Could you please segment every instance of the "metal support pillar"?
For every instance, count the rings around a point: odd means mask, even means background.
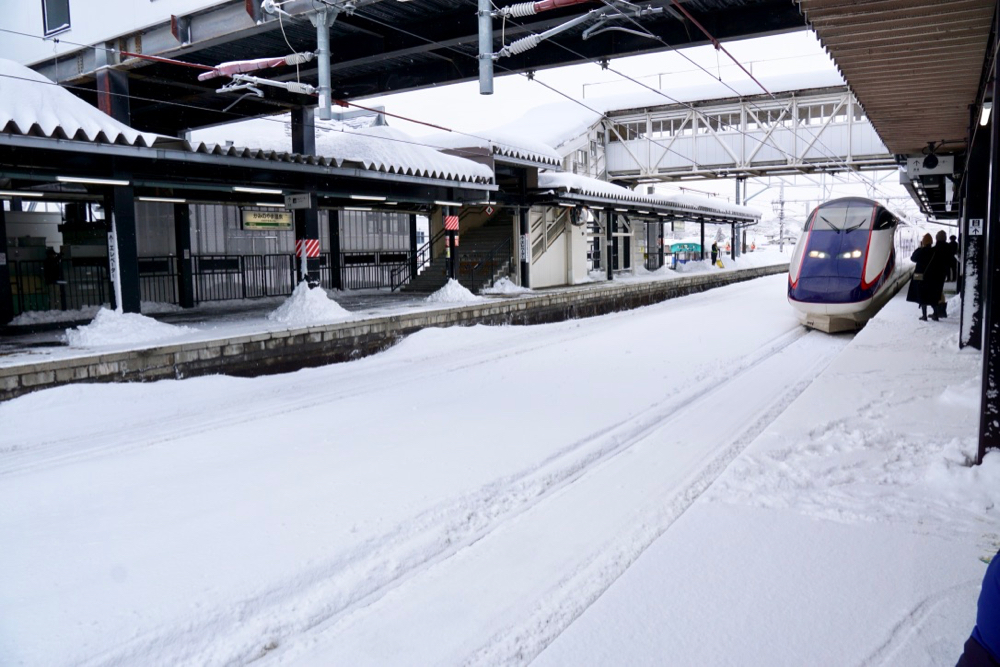
[[[734,262],[738,256],[737,247],[738,243],[736,227],[734,222],[731,226],[730,242],[731,252],[731,258]]]
[[[328,220],[330,244],[330,265],[331,283],[333,288],[339,290],[344,290],[341,262],[340,210],[330,210]]]
[[[983,271],[985,221],[989,206],[990,154],[990,128],[979,126],[977,110],[974,106],[971,113],[971,133],[973,140],[968,156],[963,209],[961,239],[962,244],[960,273],[961,287],[960,329],[959,342],[960,348],[967,345],[981,351],[983,333],[982,324],[984,296]],[[971,302],[970,316],[966,318],[966,302]],[[969,233],[971,227],[981,232],[976,234]],[[971,221],[977,221],[975,225],[971,225]]]
[[[106,114],[123,123],[130,125],[129,85],[127,72],[113,70],[105,67],[97,70],[96,77],[96,87],[98,108]]]
[[[117,265],[117,271],[121,296],[121,304],[116,301],[112,304],[116,309],[120,308],[125,313],[141,313],[141,301],[139,276],[134,191],[132,185],[127,186],[114,186],[107,191],[104,198],[104,206],[107,216],[108,231],[112,241],[116,247],[114,261]],[[108,267],[114,281],[115,266]],[[118,295],[113,293],[113,299]],[[113,259],[109,256],[109,262]]]
[[[700,259],[703,260],[705,259],[705,224],[701,222],[700,227]]]
[[[479,73],[480,95],[493,95],[493,45],[492,8],[491,0],[478,0],[478,17]]]
[[[6,215],[2,201],[0,201],[0,325],[5,325],[14,318],[13,295],[10,282],[10,270],[8,256],[6,221]]]
[[[658,222],[657,224],[659,233],[658,238],[659,245],[658,250],[658,268],[662,268],[665,263],[665,244],[664,223]]]
[[[188,203],[179,203],[174,205],[175,247],[178,266],[178,297],[179,305],[183,308],[190,308],[194,306],[193,260],[191,253],[190,209]]]
[[[448,229],[446,233],[447,237],[448,267],[448,273],[449,279],[457,279],[457,259],[458,253],[456,243],[457,231]],[[455,215],[453,207],[449,206],[445,206],[442,210],[442,215],[445,220],[450,216]]]
[[[520,248],[520,267],[521,287],[531,288],[530,274],[531,256],[530,221],[530,209],[527,204],[527,196],[528,186],[526,169],[522,169],[519,177],[518,191],[520,199],[518,209]]]
[[[419,249],[418,247],[417,228],[417,218],[416,214],[409,214],[409,227],[410,269],[411,281],[417,277],[419,269],[419,263],[417,254]]]
[[[296,241],[319,240],[319,234],[318,211],[314,194],[311,198],[311,203],[309,208],[294,210],[295,228],[295,235]],[[318,273],[319,263],[318,258],[307,259],[303,250],[298,257],[300,264],[300,276],[312,287],[319,284],[319,277]]]
[[[293,153],[303,155],[316,155],[315,107],[299,107],[291,110],[291,136]]]
[[[609,281],[613,280],[613,264],[614,242],[614,232],[616,227],[615,212],[610,207],[606,211],[606,242],[605,246],[606,268],[606,276]]]
[[[984,315],[984,342],[980,424],[977,463],[981,463],[987,450],[1000,448],[1000,123],[994,119],[990,125],[991,135],[989,207],[986,223],[986,258],[984,275],[986,288]],[[992,89],[994,105],[1000,100],[1000,59],[994,59]]]
[[[309,16],[316,29],[317,39],[317,48],[316,55],[318,71],[318,118],[328,121],[332,116],[332,110],[330,54],[329,27],[336,18],[337,13],[325,10],[320,10]]]

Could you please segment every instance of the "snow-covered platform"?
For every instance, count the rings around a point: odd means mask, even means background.
[[[302,319],[271,322],[260,319],[247,327],[192,330],[182,327],[163,335],[156,331],[156,343],[142,342],[142,335],[125,344],[89,346],[85,337],[69,331],[69,345],[9,347],[0,358],[0,401],[41,389],[78,382],[138,381],[220,374],[248,377],[295,370],[358,358],[386,349],[411,333],[430,327],[512,324],[535,324],[598,315],[634,308],[709,289],[787,271],[787,262],[769,265],[681,275],[664,269],[657,275],[646,274],[645,279],[629,279],[585,284],[567,288],[478,298],[470,302],[423,302],[406,309],[391,305],[388,311],[373,307],[356,315],[339,309],[326,323],[302,325]]]

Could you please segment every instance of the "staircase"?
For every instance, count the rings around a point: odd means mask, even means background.
[[[474,293],[493,284],[497,278],[508,273],[513,249],[511,236],[512,222],[511,215],[499,214],[481,227],[460,234],[457,261],[458,281],[465,287]],[[432,293],[444,287],[448,280],[449,259],[442,255],[437,257],[414,279],[400,289],[403,293]],[[506,242],[506,254],[496,253],[493,264],[489,264],[490,253]]]

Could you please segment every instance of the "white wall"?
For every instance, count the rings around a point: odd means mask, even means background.
[[[169,20],[172,14],[182,16],[201,9],[225,3],[221,0],[70,0],[70,29],[55,36],[60,42],[39,39],[44,33],[41,0],[5,0],[0,15],[0,27],[35,36],[27,37],[5,33],[0,38],[0,57],[24,64],[29,64],[77,51],[81,47],[67,42],[90,45],[95,44],[144,29]]]

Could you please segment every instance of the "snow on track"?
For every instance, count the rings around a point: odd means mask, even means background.
[[[421,331],[384,354],[345,364],[256,379],[213,377],[135,385],[74,385],[36,393],[0,405],[0,533],[11,538],[0,559],[6,577],[0,609],[9,631],[0,635],[0,653],[29,664],[216,664],[327,659],[320,647],[335,643],[352,664],[364,659],[428,664],[439,651],[444,661],[516,661],[532,656],[609,584],[710,482],[735,455],[799,390],[845,339],[805,335],[783,300],[784,276],[775,276],[624,313],[537,327],[476,327]],[[387,635],[393,624],[411,627],[375,653],[364,642]],[[418,634],[433,615],[438,642]],[[473,612],[461,606],[479,595]]]

